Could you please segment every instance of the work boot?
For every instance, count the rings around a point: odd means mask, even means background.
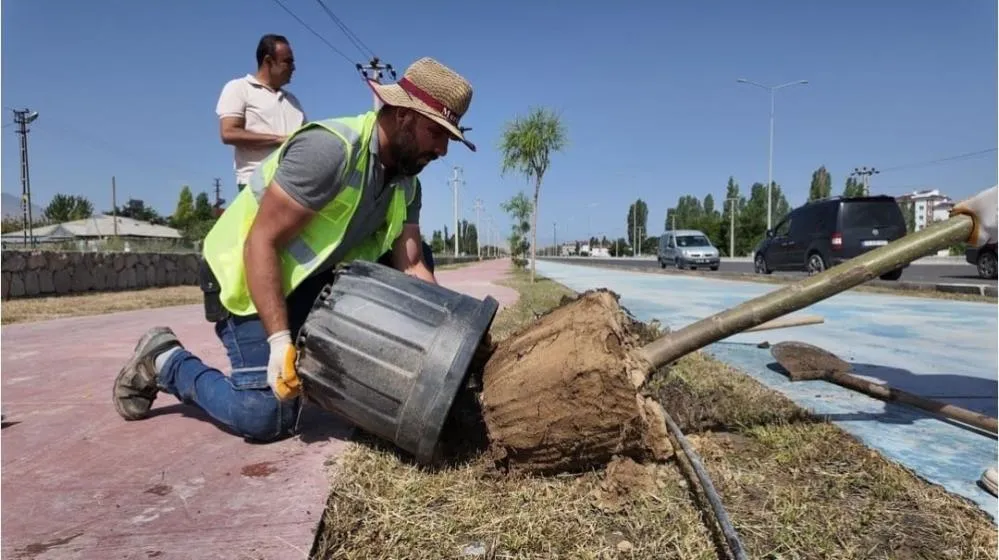
[[[157,372],[154,362],[156,356],[172,348],[181,346],[177,337],[169,327],[154,327],[145,333],[136,345],[133,355],[120,371],[115,381],[113,391],[113,399],[116,410],[125,420],[138,420],[146,417],[159,391],[157,380]]]
[[[997,469],[995,465],[985,470],[980,479],[981,485],[994,496],[997,495],[997,478]]]

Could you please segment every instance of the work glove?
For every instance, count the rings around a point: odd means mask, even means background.
[[[974,221],[973,229],[967,243],[977,248],[997,239],[997,221],[999,221],[999,199],[996,194],[999,190],[999,184],[957,204],[950,212],[951,217],[962,214],[972,217]]]
[[[268,384],[278,399],[283,401],[293,398],[300,393],[300,384],[295,367],[296,357],[296,350],[292,342],[289,330],[283,330],[273,334],[267,338],[270,348],[267,372]]]

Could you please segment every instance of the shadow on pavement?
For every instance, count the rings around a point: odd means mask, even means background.
[[[926,398],[961,407],[996,418],[999,409],[996,398],[999,393],[999,381],[956,374],[915,374],[906,369],[851,362],[851,374],[867,377],[894,388]],[[921,416],[930,416],[946,423],[995,439],[999,439],[996,435],[920,408],[893,401],[881,401],[886,403],[884,412],[879,414],[865,413],[822,414],[823,418],[832,421],[876,421],[888,424],[911,424]],[[767,364],[769,370],[788,377],[788,372],[777,362]]]
[[[302,409],[297,436],[304,444],[321,443],[331,440],[347,440],[351,438],[354,428],[348,423],[334,414],[320,409],[313,405],[306,404]],[[149,417],[176,414],[189,419],[210,423],[221,431],[234,437],[242,437],[214,419],[197,406],[180,403],[174,403],[169,405],[155,408],[150,411]],[[247,439],[247,443],[253,443],[265,445],[272,442],[258,442]]]

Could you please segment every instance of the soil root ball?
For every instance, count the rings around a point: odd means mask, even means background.
[[[503,469],[541,474],[578,471],[606,465],[615,454],[640,460],[663,460],[673,454],[661,409],[656,402],[637,394],[650,368],[635,352],[641,343],[632,318],[620,307],[617,295],[607,290],[594,290],[562,304],[497,345],[483,372],[482,404],[492,457]]]

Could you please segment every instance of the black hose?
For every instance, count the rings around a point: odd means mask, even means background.
[[[730,521],[726,512],[707,472],[704,468],[700,458],[690,445],[688,441],[666,410],[661,406],[668,427],[681,446],[686,456],[691,464],[700,483],[711,505],[716,518],[726,539],[728,545],[737,560],[744,560],[748,558],[736,532]]]

